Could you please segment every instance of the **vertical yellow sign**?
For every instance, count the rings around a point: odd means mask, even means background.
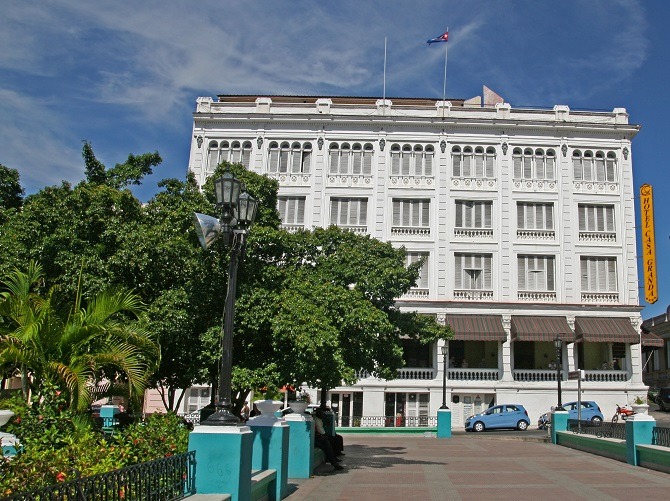
[[[640,195],[641,217],[644,277],[644,284],[645,298],[646,302],[653,304],[658,300],[657,289],[656,260],[654,219],[653,204],[653,194],[652,185],[645,184],[640,187]]]

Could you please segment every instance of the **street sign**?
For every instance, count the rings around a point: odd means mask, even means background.
[[[570,371],[568,374],[568,380],[580,380],[580,381],[584,379],[584,370],[579,370],[575,371]]]

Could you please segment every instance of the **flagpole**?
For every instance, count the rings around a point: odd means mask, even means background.
[[[444,70],[443,91],[443,101],[442,109],[443,119],[444,117],[444,112],[446,97],[446,79],[447,71],[448,49],[448,42],[445,42],[445,59]],[[449,28],[447,26],[447,33],[449,32]]]
[[[382,106],[383,114],[385,114],[385,108],[386,108],[385,104],[386,82],[386,72],[387,50],[387,37],[385,37],[384,44],[384,60],[383,81],[383,101]]]

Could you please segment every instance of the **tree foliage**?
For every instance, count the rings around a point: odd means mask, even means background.
[[[4,166],[0,163],[0,224],[6,219],[6,215],[9,211],[19,209],[22,205],[24,190],[20,184],[20,179],[18,171]]]

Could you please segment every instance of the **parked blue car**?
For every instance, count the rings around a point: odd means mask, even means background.
[[[483,412],[467,418],[465,425],[466,431],[473,431],[480,432],[486,429],[498,429],[505,428],[516,429],[524,431],[528,428],[530,421],[526,410],[521,404],[504,404],[491,407]]]
[[[604,417],[597,403],[593,401],[582,401],[581,420],[584,421],[589,421],[594,425],[599,426],[603,421]],[[563,406],[569,413],[568,419],[578,419],[578,403],[577,401],[564,404]],[[544,413],[538,420],[538,429],[544,429],[548,426],[550,419],[549,413]]]

